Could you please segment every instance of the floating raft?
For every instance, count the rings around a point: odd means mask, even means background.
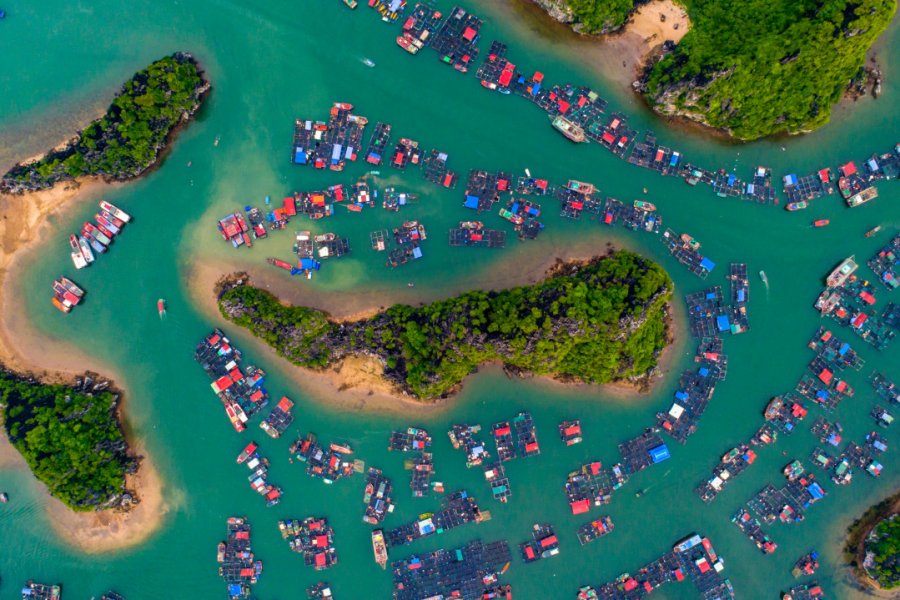
[[[293,402],[286,397],[282,397],[266,418],[259,426],[271,437],[277,439],[283,434],[293,421],[291,410],[294,406]]]
[[[426,180],[430,182],[448,189],[454,189],[457,183],[458,175],[454,172],[449,170],[447,166],[448,156],[447,154],[436,149],[432,149],[429,155],[425,160],[423,166],[423,175]]]
[[[265,499],[267,507],[275,506],[279,503],[283,492],[282,488],[268,482],[268,473],[269,461],[258,453],[256,444],[251,442],[238,457],[237,462],[246,464],[251,473],[248,478],[251,488],[259,494]]]
[[[568,446],[571,446],[582,442],[582,433],[580,419],[563,421],[558,427],[561,440]]]
[[[464,207],[481,212],[491,210],[494,204],[500,200],[502,196],[512,192],[513,176],[503,172],[494,173],[473,169],[469,173],[464,194]]]
[[[268,404],[268,394],[264,386],[265,373],[256,367],[247,366],[243,372],[239,365],[241,358],[241,352],[233,346],[221,330],[216,329],[196,346],[194,357],[213,381],[211,387],[223,404],[226,414],[234,427],[239,432],[244,431],[248,419]]]
[[[713,469],[712,476],[697,487],[696,492],[703,502],[709,503],[713,501],[719,493],[723,491],[727,484],[743,472],[756,460],[756,453],[746,444],[742,444],[730,450],[724,455],[717,466]]]
[[[219,574],[224,580],[228,587],[228,597],[234,600],[251,598],[251,585],[256,584],[262,571],[262,562],[254,560],[250,539],[251,531],[249,523],[245,517],[230,517],[227,521],[227,536],[225,541],[218,543],[217,560],[219,564]]]
[[[869,268],[875,273],[879,280],[889,291],[900,287],[900,280],[898,280],[898,273],[900,273],[900,234],[898,234],[886,245],[882,248],[871,258],[866,263]]]
[[[327,449],[319,444],[314,434],[310,433],[305,437],[300,436],[288,449],[297,459],[306,463],[306,472],[310,477],[322,479],[326,484],[330,484],[341,478],[352,476],[354,472],[361,472],[363,469],[361,461],[355,461],[351,463],[348,459],[353,453],[351,448],[345,444],[331,443]]]
[[[533,201],[522,198],[518,199],[513,198],[508,202],[506,208],[501,208],[499,213],[501,217],[513,223],[514,229],[517,233],[520,240],[531,239],[535,239],[545,226],[538,219],[541,212],[541,205]]]
[[[808,411],[803,405],[795,394],[789,392],[780,396],[773,397],[767,405],[764,411],[764,418],[769,423],[777,430],[789,435],[796,429],[796,424],[807,416]]]
[[[319,582],[307,588],[307,598],[310,600],[331,600],[334,598],[330,586],[327,582]]]
[[[485,592],[493,587],[511,561],[511,555],[508,543],[504,540],[484,544],[479,540],[474,540],[459,548],[452,550],[441,549],[391,563],[394,587],[393,600],[417,600],[435,597],[457,597],[467,599],[482,598]]]
[[[378,525],[383,521],[387,513],[392,513],[394,509],[392,501],[392,481],[384,475],[380,469],[369,468],[366,478],[363,500],[366,506],[363,522],[373,525]]]
[[[454,449],[463,449],[466,454],[466,464],[467,468],[480,465],[491,456],[485,447],[484,442],[474,436],[481,431],[481,425],[454,424],[448,434],[448,436]]]
[[[451,494],[444,499],[441,508],[437,512],[422,515],[415,521],[397,527],[387,532],[386,541],[389,548],[411,544],[418,539],[445,532],[468,523],[479,523],[489,518],[488,513],[481,513],[477,501],[464,490],[460,490]]]
[[[506,240],[506,233],[499,230],[485,229],[483,223],[475,221],[460,221],[458,227],[449,230],[449,245],[452,247],[459,247],[504,248]]]
[[[390,137],[392,128],[390,124],[382,122],[377,122],[365,153],[365,158],[366,162],[377,167],[382,164]]]
[[[439,53],[442,62],[454,67],[457,71],[465,73],[480,54],[477,44],[482,20],[476,16],[459,7],[454,7],[448,17],[442,24],[432,40],[431,47]]]
[[[783,600],[813,600],[826,597],[822,588],[815,582],[797,585],[792,587],[786,592],[782,593],[781,598]]]
[[[401,35],[396,38],[397,44],[411,54],[415,55],[423,48],[430,44],[441,23],[442,14],[426,3],[418,3],[415,7],[413,12],[403,23]]]
[[[309,517],[303,520],[289,519],[278,522],[278,527],[283,539],[287,540],[291,550],[304,555],[304,565],[313,567],[317,570],[325,570],[337,564],[338,559],[334,544],[334,531],[328,524],[327,518]]]
[[[704,280],[715,267],[715,263],[700,254],[698,250],[700,246],[692,237],[686,234],[678,236],[671,229],[667,229],[660,238],[667,248],[672,256],[682,264],[687,267],[689,271]]]
[[[749,330],[748,310],[749,298],[749,280],[747,270],[747,265],[744,263],[731,263],[729,266],[729,274],[727,277],[731,283],[731,319],[730,328],[732,334],[737,334],[745,332]]]
[[[675,545],[671,551],[634,571],[634,575],[625,574],[614,581],[598,586],[583,586],[578,593],[578,600],[619,600],[623,598],[634,599],[642,598],[666,583],[690,579],[703,598],[724,600],[734,597],[734,591],[729,580],[721,577],[724,566],[722,559],[717,555],[709,539],[695,534]]]
[[[635,231],[643,230],[652,233],[658,233],[662,225],[662,218],[658,213],[649,211],[633,206],[627,206],[617,199],[608,197],[600,214],[600,222],[609,226],[615,226],[621,221],[623,226],[630,230]]]
[[[607,516],[603,516],[595,520],[580,526],[577,531],[577,536],[582,546],[611,533],[614,529],[614,525],[611,517]]]
[[[526,563],[533,562],[559,554],[559,541],[551,524],[534,524],[532,532],[532,540],[521,543],[519,547],[522,559]]]
[[[769,554],[773,552],[777,549],[777,545],[762,528],[760,522],[749,513],[745,508],[741,508],[731,518],[732,522],[735,523],[745,536],[752,541],[763,554]]]
[[[593,461],[582,465],[580,469],[569,473],[564,487],[566,495],[572,514],[576,515],[588,512],[591,506],[599,506],[607,504],[611,501],[611,495],[613,491],[620,488],[628,479],[628,474],[623,464],[617,464],[605,469],[600,461]]]
[[[509,481],[506,476],[504,468],[500,462],[494,462],[483,466],[484,476],[491,489],[492,497],[502,503],[507,503],[508,499],[511,495],[511,490]]]
[[[61,586],[54,584],[45,584],[39,583],[29,580],[21,590],[23,600],[60,600],[62,597]]]

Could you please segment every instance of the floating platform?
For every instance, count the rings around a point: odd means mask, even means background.
[[[387,514],[392,513],[395,507],[392,501],[392,481],[384,475],[380,469],[370,467],[367,473],[363,501],[366,506],[363,522],[373,525],[378,525],[382,523]]]
[[[611,533],[614,529],[614,525],[611,517],[607,516],[603,516],[595,520],[580,526],[577,530],[577,536],[582,546]]]
[[[477,501],[464,490],[453,493],[444,498],[442,506],[437,512],[422,514],[419,519],[390,530],[386,533],[386,541],[389,548],[411,544],[418,539],[445,532],[468,523],[479,523],[486,520],[485,515],[480,511]]]
[[[418,600],[425,598],[449,597],[454,596],[464,599],[475,599],[482,598],[486,590],[493,588],[499,578],[511,561],[511,555],[508,543],[504,540],[485,544],[478,540],[474,540],[455,550],[441,549],[393,562],[390,567],[393,574],[393,600]]]
[[[310,566],[317,570],[325,570],[337,564],[338,558],[334,544],[334,531],[328,524],[327,517],[309,517],[303,520],[291,519],[283,520],[278,522],[278,527],[282,537],[287,541],[292,551],[303,555],[305,565]]]
[[[519,547],[522,559],[526,563],[533,562],[559,554],[559,541],[551,524],[534,524],[532,532],[532,540],[521,543]]]
[[[480,465],[491,456],[487,450],[483,441],[475,437],[481,430],[480,425],[454,424],[448,434],[448,436],[454,449],[462,449],[466,454],[466,466],[469,468]]]
[[[219,543],[217,551],[217,560],[219,564],[219,574],[224,580],[227,585],[227,591],[228,597],[234,600],[251,598],[251,585],[256,584],[262,571],[262,562],[255,559],[251,546],[251,529],[248,520],[244,517],[230,517],[227,521],[227,536],[225,541]]]

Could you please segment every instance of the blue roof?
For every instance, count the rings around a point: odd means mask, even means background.
[[[535,207],[529,207],[527,210],[528,213],[535,216],[539,214],[539,210]]]
[[[819,390],[816,394],[816,398],[819,399],[824,400],[828,398],[829,394],[827,390]]]
[[[307,164],[307,156],[305,152],[302,148],[296,148],[294,156],[294,164]]]
[[[841,346],[839,350],[839,354],[843,356],[850,348],[850,347],[849,343],[844,342]]]
[[[826,495],[823,490],[819,484],[815,482],[808,486],[807,490],[813,498],[817,500],[822,498]]]
[[[541,88],[541,84],[539,83],[535,83],[532,87],[531,95],[537,95],[539,91]]]
[[[700,266],[706,270],[708,271],[712,271],[716,264],[709,259],[704,257],[701,261]]]
[[[479,199],[477,196],[471,195],[467,195],[464,204],[466,208],[474,209],[478,209]]]
[[[794,185],[796,184],[798,179],[796,174],[789,174],[783,178],[783,181],[785,185]]]
[[[740,303],[745,301],[745,291],[744,289],[741,289],[737,290],[737,299]]]
[[[421,258],[423,255],[421,249],[422,248],[416,247],[414,248],[413,249],[413,257],[416,259]]]
[[[242,595],[242,586],[239,584],[230,584],[229,587],[229,593],[234,596]]]
[[[716,295],[715,296],[715,292],[709,292],[706,294],[706,298],[709,299],[714,299]]]
[[[658,446],[649,450],[649,454],[654,463],[658,463],[670,458],[670,454],[665,444],[662,444]]]
[[[736,176],[733,174],[729,174],[728,180],[728,184],[729,186],[733,185],[736,179]]]
[[[321,265],[318,261],[310,258],[301,258],[300,261],[301,268],[308,270],[319,270]]]
[[[676,399],[681,400],[683,401],[688,399],[690,397],[689,396],[686,392],[682,391],[676,391],[674,395]]]
[[[730,329],[730,323],[728,317],[723,315],[724,316],[718,316],[716,320],[719,331],[726,331]]]
[[[381,160],[381,155],[378,153],[373,151],[368,154],[367,159],[375,159],[379,161]]]
[[[698,371],[699,375],[702,377],[707,377],[709,374],[709,369],[705,367],[701,367]]]

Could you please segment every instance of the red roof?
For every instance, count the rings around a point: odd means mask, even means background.
[[[612,133],[608,132],[607,132],[603,134],[602,139],[605,143],[611,144],[615,142],[615,137]]]
[[[284,211],[289,215],[292,216],[296,215],[296,205],[293,197],[286,197],[283,202]]]
[[[501,74],[499,78],[499,83],[503,86],[508,86],[511,80],[514,71],[504,69]]]
[[[659,149],[658,149],[655,156],[655,161],[658,162],[662,160],[664,154],[663,150]]]
[[[705,573],[710,570],[710,566],[708,562],[704,559],[700,559],[700,561],[697,565],[701,573]]]
[[[531,559],[535,557],[535,554],[533,548],[529,545],[525,547],[525,553],[527,558]]]
[[[327,547],[328,543],[328,539],[326,535],[319,535],[314,538],[314,545],[318,547]]]
[[[543,80],[544,76],[542,72],[536,71],[533,76],[533,80],[537,83],[539,83]]]
[[[560,100],[558,104],[559,111],[562,113],[566,113],[569,109],[571,105],[568,101]]]
[[[613,219],[613,214],[611,213],[606,213],[604,217],[604,224],[608,224],[612,223]]]
[[[602,464],[600,461],[595,461],[590,464],[590,470],[593,475],[597,475],[600,471]]]
[[[852,162],[848,162],[840,167],[841,172],[843,176],[850,176],[857,173],[856,165]]]
[[[254,569],[252,568],[242,568],[240,571],[240,576],[243,577],[252,577],[254,574]]]
[[[249,538],[249,532],[247,531],[240,531],[235,533],[235,539],[240,540],[248,540]]]
[[[469,238],[473,241],[480,241],[483,239],[483,235],[480,233],[472,233]]]
[[[827,385],[832,381],[833,374],[830,370],[826,368],[819,373],[818,377],[821,381]]]
[[[609,129],[613,130],[617,129],[620,123],[620,119],[616,118],[610,123]]]
[[[583,514],[589,510],[590,504],[588,500],[584,499],[576,502],[572,502],[570,505],[573,515]]]
[[[326,555],[323,553],[319,553],[315,555],[315,565],[318,566],[324,566],[326,562]]]
[[[864,323],[868,317],[865,313],[861,313],[855,317],[852,322],[853,327],[860,328]]]
[[[546,190],[549,181],[542,179],[535,181],[536,186],[541,189]]]
[[[684,575],[681,569],[680,568],[675,570],[674,574],[676,581],[680,581],[679,582],[684,580]]]
[[[638,587],[638,583],[635,579],[631,578],[630,578],[624,582],[624,589],[625,591],[629,591],[633,590]]]
[[[234,382],[229,376],[224,376],[220,378],[215,382],[215,386],[219,391],[224,390],[229,388]]]
[[[819,171],[818,175],[821,182],[826,183],[830,181],[831,176],[830,169],[826,168]]]
[[[579,201],[575,201],[577,202],[572,202],[572,208],[576,209],[577,210],[582,210],[584,205],[583,206],[583,202]]]
[[[651,593],[654,590],[648,580],[644,582],[644,587],[647,592],[647,593]]]
[[[577,424],[571,426],[564,429],[564,435],[567,435],[565,436],[580,434],[581,432],[580,427],[581,426]]]
[[[875,304],[876,300],[874,296],[870,293],[866,291],[862,291],[859,295],[860,298],[870,305]]]
[[[544,538],[540,541],[540,545],[545,548],[546,548],[558,543],[558,538],[554,535]]]
[[[477,33],[473,28],[469,27],[468,27],[464,30],[463,35],[464,39],[471,41],[474,39],[477,34]]]
[[[497,184],[497,189],[501,191],[505,191],[507,190],[509,185],[509,181],[506,179],[498,179]]]
[[[747,459],[746,459],[749,464],[752,464],[755,460],[757,456],[754,451],[750,450],[745,454],[747,455]]]
[[[494,435],[498,437],[509,435],[511,432],[510,427],[507,425],[494,430]]]
[[[539,447],[537,442],[531,442],[527,444],[525,448],[526,452],[533,452],[539,450]]]

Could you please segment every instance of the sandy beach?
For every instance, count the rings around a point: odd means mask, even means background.
[[[377,359],[361,356],[348,358],[328,369],[317,371],[293,365],[247,331],[232,325],[219,314],[214,290],[221,277],[236,272],[248,273],[253,285],[268,290],[286,304],[299,304],[325,311],[336,321],[348,321],[366,318],[395,303],[417,304],[432,301],[449,294],[475,289],[489,290],[534,283],[560,260],[584,260],[605,252],[613,246],[605,241],[593,239],[574,244],[559,245],[526,251],[490,264],[451,290],[423,290],[402,286],[390,290],[346,291],[335,292],[299,285],[270,269],[220,261],[194,260],[186,277],[192,301],[211,319],[242,344],[252,344],[267,362],[276,362],[292,380],[319,401],[356,411],[365,410],[398,413],[414,410],[419,414],[433,414],[446,408],[459,392],[449,398],[423,402],[403,393],[381,377],[383,367]],[[649,395],[665,377],[680,354],[685,336],[684,315],[671,314],[669,335],[673,341],[663,350],[658,362],[658,373],[648,390],[640,390],[637,385],[627,382],[598,385],[564,382],[545,376],[532,378],[551,386],[572,387],[622,400]],[[501,369],[500,365],[483,365],[480,370]],[[515,262],[516,268],[504,268],[507,261]],[[465,387],[471,376],[462,381],[460,389]]]
[[[88,201],[95,200],[114,187],[97,179],[88,179],[79,184],[61,185],[49,190],[22,196],[0,196],[0,362],[15,371],[32,373],[49,382],[64,383],[88,369],[120,383],[122,378],[108,366],[85,354],[81,350],[53,340],[34,330],[19,307],[21,295],[19,274],[52,229],[48,219],[63,215]],[[63,540],[86,552],[106,552],[137,544],[158,529],[165,511],[161,478],[149,458],[144,457],[137,475],[128,478],[127,487],[136,492],[142,502],[129,512],[106,511],[89,513],[76,513],[51,496],[45,487],[48,516]],[[0,468],[28,468],[24,460],[2,434],[0,441]],[[139,440],[128,440],[137,454],[144,454]]]

